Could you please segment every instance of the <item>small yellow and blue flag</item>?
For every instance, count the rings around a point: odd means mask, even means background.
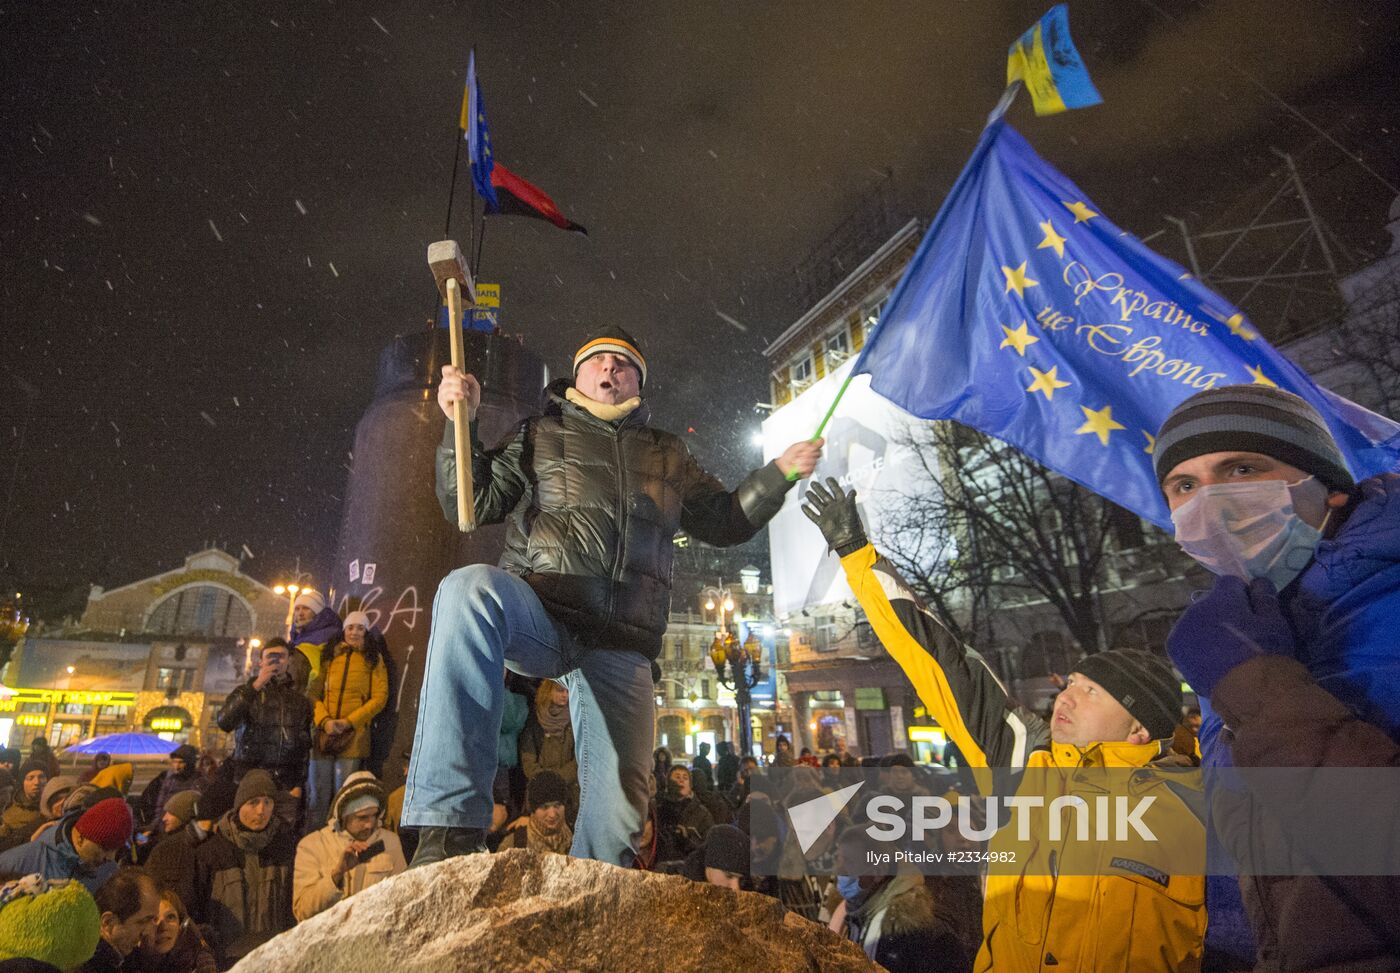
[[[1007,69],[1007,86],[1019,81],[1024,83],[1032,98],[1036,115],[1048,115],[1101,103],[1102,100],[1070,36],[1067,7],[1058,3],[1030,29],[1009,47]]]

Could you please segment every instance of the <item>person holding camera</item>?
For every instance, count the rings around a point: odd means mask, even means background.
[[[235,748],[232,758],[232,781],[238,781],[251,769],[261,769],[269,773],[280,788],[300,799],[311,749],[312,703],[295,685],[289,669],[290,647],[285,639],[272,638],[262,647],[256,674],[229,693],[217,717],[217,724],[222,731],[235,734]]]
[[[305,836],[297,846],[293,882],[293,913],[298,921],[304,921],[374,884],[406,870],[407,865],[399,837],[382,827],[387,798],[381,783],[367,770],[350,775],[333,800],[330,819],[325,826]]]

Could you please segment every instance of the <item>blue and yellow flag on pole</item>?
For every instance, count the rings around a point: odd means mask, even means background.
[[[853,371],[871,374],[871,389],[923,419],[954,419],[1005,441],[1073,480],[1169,530],[1170,516],[1152,469],[1153,436],[1174,405],[1200,390],[1253,382],[1281,388],[1307,399],[1322,414],[1358,480],[1395,469],[1400,455],[1400,426],[1317,386],[1303,371],[1272,348],[1239,310],[1109,220],[1074,184],[1039,157],[1019,134],[999,119],[989,125],[902,278]]]
[[[1007,86],[1019,81],[1024,83],[1032,98],[1036,115],[1047,115],[1098,104],[1102,101],[1071,38],[1066,5],[1058,3],[1029,30],[1011,45],[1008,53]]]

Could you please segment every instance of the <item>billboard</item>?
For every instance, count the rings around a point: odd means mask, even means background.
[[[936,459],[929,457],[927,463],[907,445],[912,430],[923,423],[870,390],[868,375],[854,378],[826,428],[824,453],[812,479],[825,480],[829,475],[858,492],[858,503],[870,537],[880,537],[887,512],[904,497],[936,488],[925,467],[936,470]],[[775,610],[780,616],[813,606],[853,600],[836,556],[829,552],[819,530],[801,513],[800,504],[812,480],[803,480],[788,494],[784,506],[769,526]],[[811,437],[855,363],[851,359],[774,413],[761,425],[765,461],[771,461],[793,442]]]
[[[12,662],[13,685],[54,688],[71,691],[115,691],[138,692],[144,688],[151,645],[114,642],[35,638],[25,640],[17,668]]]

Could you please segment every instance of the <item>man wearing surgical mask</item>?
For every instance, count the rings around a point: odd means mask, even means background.
[[[1394,766],[1400,758],[1400,643],[1400,477],[1390,473],[1355,485],[1335,441],[1317,411],[1299,396],[1254,384],[1209,390],[1183,401],[1165,421],[1155,441],[1154,463],[1183,550],[1217,575],[1214,586],[1186,609],[1168,638],[1168,652],[1179,671],[1204,700],[1200,743],[1205,766]],[[1254,931],[1259,969],[1278,969],[1284,956],[1299,969],[1393,961],[1400,938],[1400,922],[1393,905],[1400,886],[1387,877],[1244,876],[1240,882]],[[1231,926],[1217,920],[1239,908],[1238,893],[1217,879],[1207,888],[1212,930]],[[1207,947],[1238,953],[1243,941],[1213,941],[1208,931]]]
[[[1400,741],[1400,641],[1395,638],[1395,620],[1400,610],[1400,476],[1387,475],[1356,485],[1332,436],[1317,411],[1301,398],[1277,389],[1252,384],[1204,391],[1182,402],[1165,421],[1156,439],[1154,460],[1182,549],[1219,577],[1211,590],[1190,605],[1168,639],[1172,659],[1198,693],[1209,698],[1232,664],[1254,654],[1293,655],[1319,683],[1361,717]]]

